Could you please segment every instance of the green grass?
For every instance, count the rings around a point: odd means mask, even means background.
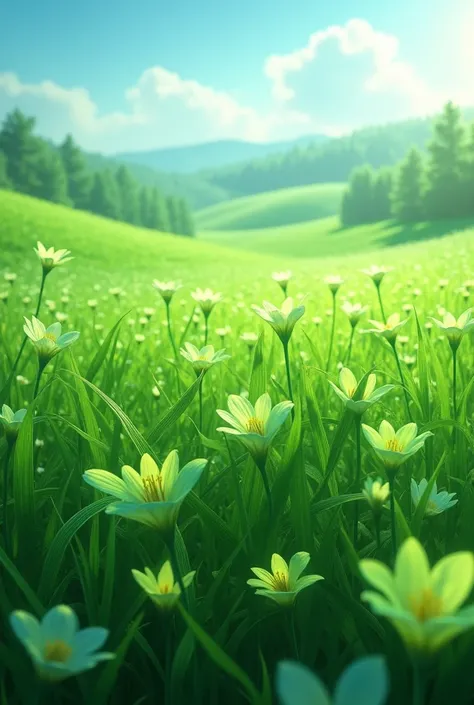
[[[418,223],[414,225],[402,225],[389,221],[349,228],[341,228],[337,217],[330,217],[304,223],[269,229],[240,230],[236,231],[202,231],[198,237],[203,241],[232,247],[250,252],[297,258],[339,257],[349,255],[369,252],[400,245],[407,245],[421,241],[434,239],[465,230],[472,230],[473,220],[460,220]]]
[[[378,385],[396,385],[364,413],[363,422],[376,428],[384,418],[397,428],[414,419],[420,432],[431,431],[434,436],[395,473],[396,531],[399,545],[411,534],[418,537],[432,563],[456,551],[474,552],[472,471],[474,454],[473,338],[467,333],[457,353],[457,401],[454,405],[452,355],[444,332],[428,324],[445,309],[459,314],[473,302],[474,243],[472,230],[409,244],[346,255],[347,244],[334,256],[304,259],[273,247],[275,254],[258,254],[146,231],[13,194],[0,193],[1,300],[0,305],[0,403],[28,410],[11,453],[0,429],[0,699],[2,704],[185,705],[189,704],[276,705],[275,674],[282,659],[302,660],[331,690],[344,668],[361,656],[381,653],[388,666],[390,697],[385,704],[473,705],[472,628],[431,656],[425,700],[413,700],[412,657],[392,626],[360,599],[366,585],[359,571],[360,558],[374,558],[392,567],[392,526],[388,505],[380,511],[380,546],[372,510],[361,492],[365,476],[387,478],[387,471],[364,437],[360,446],[361,472],[357,479],[358,436],[355,420],[327,382],[338,382],[340,365],[348,359],[357,378],[375,369]],[[160,530],[103,512],[109,500],[82,479],[86,469],[105,469],[119,476],[124,465],[139,469],[141,456],[148,451],[160,466],[171,450],[178,449],[181,467],[197,457],[209,460],[206,470],[179,510],[176,557],[180,573],[197,572],[179,610],[168,616],[159,610],[132,577],[132,569],[150,568],[155,572],[173,555]],[[40,687],[28,654],[8,626],[11,610],[24,609],[39,617],[59,603],[73,607],[82,627],[103,625],[109,632],[105,647],[117,656],[83,675]],[[289,369],[296,408],[274,438],[265,466],[274,510],[271,517],[261,473],[244,445],[232,436],[225,443],[216,409],[226,409],[229,394],[242,394],[253,402],[266,391],[275,404],[289,399]],[[39,368],[35,347],[28,341],[14,375],[11,367],[23,341],[22,319],[35,311],[42,269],[32,249],[37,237],[47,245],[70,248],[75,259],[47,274],[39,318],[48,325],[61,318],[64,331],[78,330],[80,338],[46,364],[35,399],[34,390]],[[269,569],[273,552],[287,559],[300,550],[311,555],[306,572],[325,578],[299,593],[293,611],[282,610],[247,584],[253,566]],[[441,600],[432,599],[417,559],[405,574],[403,601],[422,621],[445,600],[461,597],[472,611],[470,566],[458,569],[454,560],[438,576],[434,589],[446,588]],[[174,356],[169,331],[178,347],[186,341],[202,347],[206,323],[190,294],[196,286],[211,286],[224,294],[209,317],[209,342],[232,357],[210,368],[202,381],[202,405],[195,372],[184,356]],[[279,305],[284,296],[270,273],[287,266],[293,270],[288,292],[306,309],[293,330],[286,368],[283,347],[271,328],[251,308],[265,298]],[[382,316],[373,281],[359,271],[375,262],[393,267],[380,286],[385,313],[399,312],[406,320],[397,342],[400,367],[385,339],[363,331]],[[413,507],[409,482],[427,477],[456,494],[457,504],[438,516],[423,516],[424,506]],[[155,279],[182,279],[183,286],[171,301],[169,329],[164,302],[150,284]],[[368,307],[351,340],[351,326],[341,307],[346,300]],[[345,279],[334,302],[323,276],[340,273]],[[251,350],[241,336],[250,332],[259,335],[258,347]],[[348,705],[368,705],[353,688]],[[142,486],[158,494],[160,479]],[[8,272],[18,275],[12,286],[2,276]],[[332,357],[327,361],[332,329],[335,333]],[[111,286],[124,289],[119,299],[109,292]]]
[[[336,214],[339,210],[342,194],[345,188],[345,184],[339,183],[327,183],[279,190],[248,197],[234,199],[199,211],[195,215],[197,227],[201,230],[225,231],[230,230],[251,230],[261,228],[272,228],[285,225],[301,223]]]

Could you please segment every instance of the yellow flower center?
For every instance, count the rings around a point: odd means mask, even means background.
[[[421,622],[425,622],[430,619],[442,615],[443,611],[443,606],[441,598],[434,594],[431,588],[425,588],[422,592],[409,596],[410,609],[414,616]]]
[[[264,435],[264,424],[262,420],[256,417],[251,417],[247,420],[246,425],[247,431],[251,433],[255,433],[262,436]]]
[[[386,441],[385,444],[386,449],[391,451],[398,452],[402,452],[403,450],[403,445],[395,438],[393,438]]]
[[[168,584],[167,583],[160,586],[160,593],[163,594],[167,594],[171,592],[172,591],[172,587]]]
[[[288,575],[282,572],[278,571],[273,575],[274,589],[276,591],[288,592],[289,590],[288,579]]]
[[[347,388],[347,396],[350,398],[352,398],[354,395],[356,391],[357,387],[350,387],[352,388]]]
[[[146,502],[157,502],[165,500],[163,485],[161,475],[157,474],[153,474],[146,477],[142,478],[142,482],[144,491],[145,499]]]
[[[429,514],[433,514],[437,513],[438,508],[437,504],[433,500],[429,500],[427,503],[425,512]]]
[[[53,333],[49,332],[45,332],[44,337],[54,342],[56,342],[56,337]]]
[[[67,643],[62,640],[55,640],[53,641],[47,641],[44,647],[43,654],[44,660],[50,662],[55,662],[64,663],[68,660],[72,653],[72,648]]]

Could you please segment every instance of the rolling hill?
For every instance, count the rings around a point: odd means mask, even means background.
[[[201,230],[248,230],[289,225],[317,219],[338,213],[345,184],[341,183],[319,184],[303,187],[280,190],[249,197],[235,199],[198,211],[195,215],[197,227]]]

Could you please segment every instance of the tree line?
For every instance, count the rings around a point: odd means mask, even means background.
[[[108,168],[92,171],[88,169],[84,155],[70,134],[56,147],[34,134],[35,118],[24,115],[20,110],[14,110],[6,116],[0,131],[0,188],[8,189],[132,224],[156,230],[187,236],[195,235],[192,214],[186,201],[176,196],[165,196],[158,188],[141,185],[123,164],[114,169]]]
[[[377,170],[368,165],[354,169],[350,177],[348,188],[344,194],[341,207],[341,221],[344,227],[394,218],[401,222],[413,222],[474,216],[474,124],[466,123],[459,108],[449,101],[433,125],[432,137],[427,146],[426,155],[416,147],[411,147],[396,167]]]

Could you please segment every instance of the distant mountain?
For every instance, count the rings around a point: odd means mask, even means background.
[[[118,161],[137,164],[164,171],[182,174],[187,174],[202,170],[219,168],[253,159],[266,157],[270,155],[282,152],[297,146],[302,146],[310,144],[321,144],[329,139],[327,136],[315,134],[284,142],[258,143],[234,140],[218,141],[206,143],[144,151],[120,153],[112,157]]]

